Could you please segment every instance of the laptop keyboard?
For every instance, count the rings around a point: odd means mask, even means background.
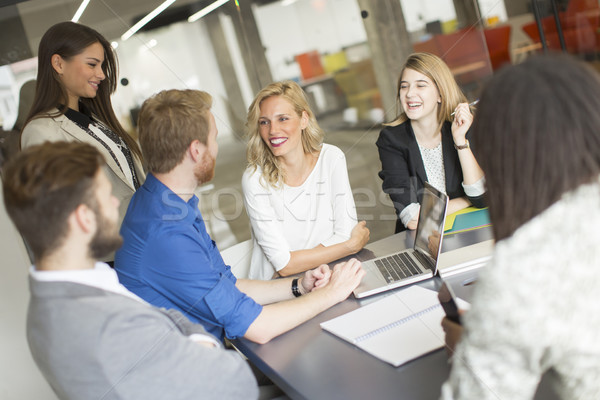
[[[374,261],[376,265],[388,284],[400,280],[422,273],[412,259],[405,253],[401,253],[393,255],[380,259]]]

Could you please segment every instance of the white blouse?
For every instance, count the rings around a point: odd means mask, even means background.
[[[355,205],[349,181],[344,153],[335,146],[323,144],[317,162],[312,171],[303,184],[297,187],[293,187],[283,184],[281,188],[274,188],[262,181],[260,168],[254,171],[249,167],[245,172],[242,179],[245,206],[251,223],[253,247],[249,279],[271,279],[275,273],[283,268],[289,263],[291,251],[314,248],[319,245],[330,246],[348,240],[357,220]]]

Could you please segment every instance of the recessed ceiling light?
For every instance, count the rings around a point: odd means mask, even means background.
[[[81,16],[88,5],[90,1],[91,0],[83,0],[78,9],[73,17],[71,21],[74,22],[78,22]]]
[[[141,20],[128,30],[120,37],[124,41],[128,39],[140,29],[149,22],[162,12],[173,3],[177,0],[167,0],[147,15]]]
[[[188,18],[188,22],[193,22],[199,19],[221,6],[228,2],[230,0],[218,0],[194,14],[192,15]]]

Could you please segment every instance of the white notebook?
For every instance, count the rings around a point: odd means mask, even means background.
[[[444,333],[441,326],[444,313],[437,298],[437,292],[417,286],[412,286],[370,304],[321,324],[322,329],[328,331],[353,344],[385,362],[398,366],[444,346]]]

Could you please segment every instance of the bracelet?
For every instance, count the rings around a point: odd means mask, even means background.
[[[292,292],[295,297],[300,297],[302,294],[299,289],[298,286],[298,278],[296,278],[292,280],[292,284],[291,286]]]
[[[456,145],[456,143],[454,143],[454,146],[456,150],[459,150],[466,149],[470,148],[470,144],[468,140],[466,138],[465,140],[465,144],[461,145]]]

